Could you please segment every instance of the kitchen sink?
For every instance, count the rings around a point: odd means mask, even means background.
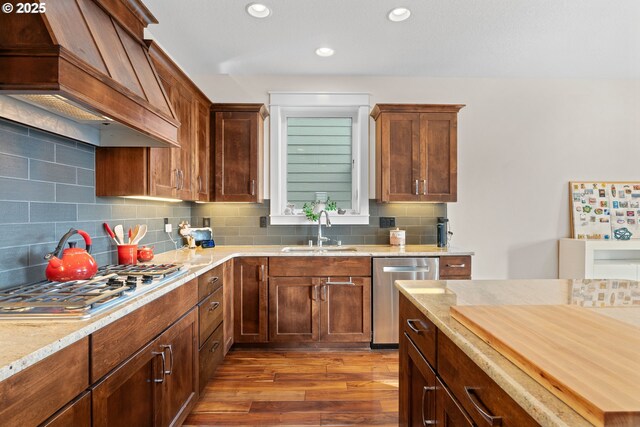
[[[298,252],[314,253],[331,252],[355,252],[358,250],[356,247],[348,246],[324,246],[320,247],[316,246],[311,247],[307,246],[291,246],[285,247],[280,251],[287,253]]]

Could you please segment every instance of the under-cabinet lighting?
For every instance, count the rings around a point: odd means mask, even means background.
[[[183,201],[179,199],[167,198],[156,197],[146,196],[122,196],[123,198],[132,199],[151,201],[157,201],[175,203],[181,202]]]
[[[403,7],[399,7],[390,11],[387,18],[393,22],[399,22],[407,20],[410,16],[412,12],[408,9]]]
[[[333,49],[326,47],[323,47],[316,49],[315,53],[319,56],[323,57],[327,57],[331,56],[335,53]]]
[[[266,18],[271,14],[271,10],[265,5],[260,3],[251,3],[247,5],[246,10],[248,14],[256,18]]]

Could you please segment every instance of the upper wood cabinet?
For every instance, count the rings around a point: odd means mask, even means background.
[[[457,113],[464,105],[377,104],[370,113],[376,122],[376,186],[377,200],[381,202],[410,201],[439,202],[455,202],[457,198]]]
[[[230,202],[263,202],[263,157],[264,121],[268,115],[266,108],[263,104],[213,104],[211,108],[211,120],[213,124],[213,137],[214,145],[213,149],[214,179],[214,194],[213,201]]]
[[[178,135],[179,148],[150,148],[146,147],[124,148],[98,148],[96,152],[96,196],[148,196],[174,198],[186,200],[208,201],[210,184],[209,163],[210,151],[209,110],[211,103],[207,98],[169,57],[153,42],[149,42],[149,54],[160,79],[161,85],[180,124]]]

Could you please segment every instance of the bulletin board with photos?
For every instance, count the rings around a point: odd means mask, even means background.
[[[569,182],[570,204],[570,219],[573,238],[582,239],[621,240],[640,239],[640,182]]]

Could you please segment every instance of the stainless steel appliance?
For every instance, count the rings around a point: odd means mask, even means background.
[[[398,291],[394,286],[395,280],[436,280],[440,277],[438,271],[439,259],[424,257],[419,258],[391,257],[387,258],[373,258],[373,347],[397,346],[399,339],[399,330]]]
[[[86,319],[124,302],[139,296],[186,273],[180,264],[149,264],[145,265],[108,265],[99,268],[96,276],[91,279],[63,282],[43,281],[27,285],[21,285],[0,291],[0,319],[22,320],[31,319]]]

